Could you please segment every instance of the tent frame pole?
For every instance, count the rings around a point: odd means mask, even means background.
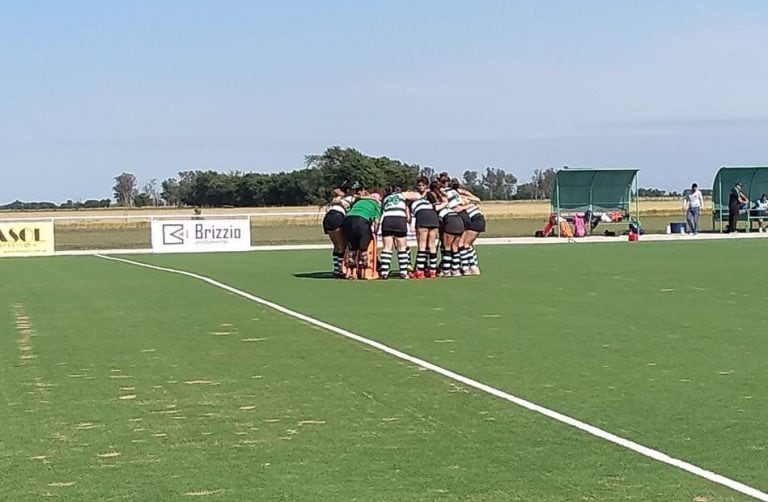
[[[560,205],[560,192],[559,177],[556,175],[556,215],[556,219],[555,226],[557,230],[557,235],[559,239],[561,237],[560,230],[560,216],[561,212]]]

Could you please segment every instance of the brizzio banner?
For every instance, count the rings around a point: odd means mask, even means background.
[[[250,223],[248,219],[226,220],[222,219],[200,220],[161,220],[157,219],[152,221],[151,228],[152,251],[160,253],[189,252],[210,252],[243,251],[250,249],[251,244]]]

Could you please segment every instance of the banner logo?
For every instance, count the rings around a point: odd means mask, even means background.
[[[54,254],[54,230],[52,221],[32,222],[20,221],[16,222],[0,223],[0,256],[17,256],[50,255]]]
[[[184,224],[162,224],[162,239],[163,245],[184,245],[185,241],[184,228]]]

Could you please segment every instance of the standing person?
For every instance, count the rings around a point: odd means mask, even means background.
[[[345,218],[342,228],[348,251],[347,264],[350,269],[350,275],[346,277],[352,279],[356,277],[360,279],[364,278],[365,269],[369,266],[367,250],[373,237],[378,230],[379,220],[381,216],[381,209],[380,194],[374,192],[368,197],[364,192],[362,197],[354,203]]]
[[[455,178],[451,179],[447,173],[441,173],[437,181],[439,182],[443,194],[445,194],[451,207],[453,208],[461,203],[461,196],[475,202],[480,202],[479,198],[471,192],[465,189],[461,188],[459,181]]]
[[[324,232],[330,239],[333,245],[332,260],[332,273],[335,278],[343,278],[342,268],[344,253],[346,246],[346,241],[343,234],[342,227],[347,212],[351,207],[355,200],[354,191],[357,187],[351,186],[347,189],[346,193],[340,189],[334,189],[334,197],[331,201],[326,212],[322,223]]]
[[[464,225],[461,218],[450,205],[448,198],[438,187],[433,187],[432,196],[436,202],[434,206],[439,216],[441,225],[442,257],[442,277],[461,276],[459,250],[459,246],[464,230]]]
[[[729,233],[738,233],[737,225],[740,214],[741,207],[744,203],[748,204],[748,199],[742,190],[743,185],[741,181],[737,181],[731,190],[729,196],[729,224],[728,229]]]
[[[474,244],[479,234],[486,231],[486,221],[484,215],[480,209],[476,204],[470,202],[468,206],[467,212],[470,218],[470,228],[467,230],[462,238],[462,243],[467,250],[469,265],[468,275],[480,275],[479,263],[476,250]]]
[[[688,226],[688,230],[691,235],[696,235],[698,232],[698,228],[701,209],[703,206],[703,199],[701,191],[698,190],[698,185],[693,183],[690,190],[685,191],[683,202],[683,209],[686,216],[686,221]]]
[[[437,254],[436,243],[438,236],[439,218],[433,204],[436,200],[433,196],[429,198],[429,179],[421,175],[417,180],[417,191],[421,198],[411,202],[411,212],[415,222],[417,246],[416,265],[413,277],[417,279],[428,277],[432,278],[436,277],[437,267]]]
[[[400,187],[390,187],[389,193],[384,199],[382,203],[381,223],[382,241],[383,245],[380,262],[381,267],[380,278],[386,280],[389,276],[393,250],[393,244],[397,253],[400,278],[408,279],[408,266],[410,262],[406,239],[410,214],[405,197]]]
[[[459,245],[458,257],[462,274],[469,275],[470,271],[470,267],[471,255],[467,241],[470,239],[469,233],[471,232],[471,218],[468,212],[470,205],[474,202],[479,202],[479,198],[475,196],[470,192],[462,189],[457,179],[453,178],[450,182],[450,186],[442,188],[447,197],[449,207],[458,213],[462,220],[465,230]],[[458,259],[454,255],[454,260]]]

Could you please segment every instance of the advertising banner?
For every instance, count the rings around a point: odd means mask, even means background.
[[[52,221],[9,221],[0,223],[0,257],[23,256],[42,256],[54,254],[54,226]]]
[[[248,219],[234,219],[230,220],[220,219],[174,220],[164,220],[154,219],[151,224],[151,241],[153,251],[160,253],[245,251],[251,248],[250,222]]]

